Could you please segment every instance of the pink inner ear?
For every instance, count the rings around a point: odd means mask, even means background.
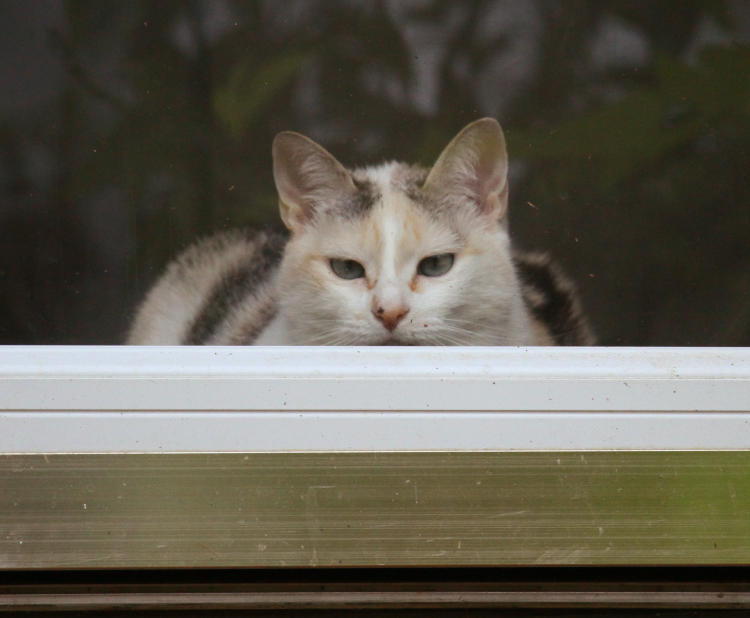
[[[494,159],[487,161],[480,161],[476,168],[476,177],[475,184],[479,207],[485,213],[499,219],[504,215],[507,203],[508,189],[504,171],[504,164]]]

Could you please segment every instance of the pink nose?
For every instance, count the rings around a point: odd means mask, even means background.
[[[385,327],[390,331],[393,331],[400,321],[408,314],[409,310],[402,307],[398,307],[387,310],[380,306],[372,312],[375,317],[382,322]]]

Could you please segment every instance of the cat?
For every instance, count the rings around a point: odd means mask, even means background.
[[[171,345],[591,345],[595,341],[572,284],[544,254],[512,252],[507,222],[508,194],[506,145],[498,121],[487,117],[469,124],[447,145],[431,169],[394,162],[349,171],[321,146],[299,133],[278,133],[272,147],[274,178],[286,233],[235,231],[204,239],[191,247],[170,264],[140,306],[126,342],[130,344]]]

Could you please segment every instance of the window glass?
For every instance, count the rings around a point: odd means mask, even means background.
[[[269,155],[272,138],[281,130],[294,129],[322,143],[346,165],[364,165],[392,158],[429,165],[458,130],[474,119],[492,115],[503,124],[510,154],[510,230],[518,247],[549,251],[577,283],[602,345],[750,345],[750,79],[750,4],[735,0],[673,3],[594,1],[567,3],[499,1],[327,2],[67,2],[10,0],[0,4],[0,314],[0,344],[121,343],[136,304],[172,256],[198,237],[237,226],[280,224]]]

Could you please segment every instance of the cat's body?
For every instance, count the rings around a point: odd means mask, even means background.
[[[502,132],[494,120],[484,119],[471,124],[451,142],[431,170],[395,163],[348,171],[323,149],[299,134],[281,133],[274,142],[274,173],[279,194],[282,218],[291,233],[233,232],[200,241],[171,263],[141,306],[127,341],[132,344],[287,345],[582,345],[594,343],[571,284],[540,254],[512,254],[505,218],[507,204],[506,157]]]
[[[192,246],[173,262],[146,299],[130,334],[128,343],[158,345],[279,345],[293,343],[280,313],[276,285],[279,264],[287,238],[287,233],[248,230],[229,232],[208,238]],[[513,259],[531,329],[524,329],[518,345],[590,345],[594,341],[580,308],[574,288],[568,280],[543,253],[513,252]],[[489,345],[487,340],[465,342]]]

